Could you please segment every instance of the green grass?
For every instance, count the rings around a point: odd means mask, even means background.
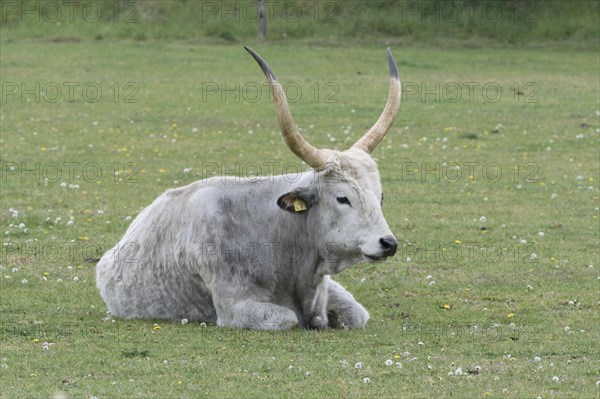
[[[96,289],[94,266],[85,259],[97,257],[121,238],[133,216],[166,189],[200,179],[209,162],[226,163],[223,168],[239,175],[250,162],[296,162],[280,138],[274,110],[264,93],[258,102],[247,101],[254,84],[262,85],[261,72],[241,46],[154,42],[114,42],[54,43],[22,40],[2,43],[1,159],[2,163],[2,228],[0,396],[5,397],[49,397],[60,391],[71,397],[354,397],[598,397],[600,380],[598,279],[599,271],[598,53],[573,49],[444,49],[392,46],[405,87],[440,88],[439,96],[407,95],[396,123],[376,152],[385,191],[384,214],[402,244],[397,256],[382,264],[360,264],[337,277],[372,314],[365,331],[292,331],[281,333],[228,330],[192,323],[111,320]],[[358,48],[295,46],[253,45],[267,59],[285,85],[299,85],[303,94],[291,108],[306,137],[317,146],[345,149],[373,123],[384,105],[387,88],[385,45],[364,45]],[[34,89],[36,82],[42,87],[53,81],[64,89],[55,104],[34,95],[10,95],[10,83]],[[249,89],[245,96],[202,96],[203,82]],[[80,88],[92,81],[103,90],[99,102],[83,99]],[[495,82],[503,93],[495,103],[484,98],[480,87]],[[453,82],[464,90],[457,102],[448,101],[457,94],[441,87]],[[78,83],[71,103],[64,82]],[[471,102],[464,82],[478,82]],[[387,358],[404,366],[385,366]],[[448,375],[461,368],[465,375]],[[460,177],[452,166],[461,165]],[[56,164],[63,176],[55,177]]]
[[[353,46],[362,41],[387,40],[428,45],[456,45],[474,47],[505,46],[538,46],[550,43],[561,43],[570,46],[597,48],[600,31],[598,20],[600,9],[598,1],[532,1],[522,2],[491,0],[481,0],[476,2],[432,0],[374,1],[272,1],[266,0],[267,37],[270,41],[287,42],[302,39],[313,42],[327,42],[334,39]],[[226,0],[193,1],[179,0],[81,0],[71,5],[51,0],[6,0],[1,8],[2,34],[4,40],[16,40],[27,38],[74,42],[84,40],[107,41],[130,39],[141,42],[158,39],[163,40],[213,41],[221,43],[238,43],[258,38],[257,2],[253,0],[232,1]]]

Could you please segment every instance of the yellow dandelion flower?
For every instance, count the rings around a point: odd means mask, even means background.
[[[153,329],[154,331],[158,331],[162,328],[157,324],[154,324]]]
[[[508,312],[507,317],[510,318],[514,317],[514,313],[509,313]]]
[[[454,239],[454,243],[458,244],[459,246],[461,244],[461,240],[457,240],[459,239],[455,240]]]
[[[39,339],[35,338],[31,341],[34,343],[38,343],[39,341]]]
[[[443,308],[447,310],[451,309],[451,305],[447,304],[445,304],[444,303]]]
[[[394,358],[395,359],[400,359],[400,356],[399,355],[395,355]]]

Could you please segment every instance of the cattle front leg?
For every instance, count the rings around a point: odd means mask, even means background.
[[[327,313],[327,303],[328,299],[327,282],[325,279],[313,289],[309,289],[311,294],[307,295],[303,303],[303,327],[310,329],[324,329],[328,327],[329,323]]]
[[[217,307],[218,318],[217,325],[238,328],[246,328],[258,330],[284,330],[292,328],[298,324],[298,320],[295,312],[287,308],[271,303],[255,301],[256,300],[244,300],[234,304],[229,308],[225,309]]]
[[[329,316],[329,327],[341,327],[353,329],[360,329],[364,328],[370,316],[363,306],[354,299],[354,297],[339,284],[328,278],[328,300],[327,309]]]

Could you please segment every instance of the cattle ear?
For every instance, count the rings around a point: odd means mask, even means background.
[[[303,213],[310,209],[316,202],[316,194],[309,187],[301,187],[303,188],[298,188],[279,197],[276,204],[282,209],[292,213]]]

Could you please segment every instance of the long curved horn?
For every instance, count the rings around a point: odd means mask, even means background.
[[[358,148],[370,153],[381,141],[392,125],[400,108],[401,90],[401,84],[399,78],[397,67],[389,47],[388,46],[387,51],[389,66],[390,81],[389,92],[387,102],[383,111],[376,123],[368,130],[366,134],[353,145],[352,148]]]
[[[271,69],[259,55],[249,47],[244,46],[245,50],[249,52],[259,65],[267,79],[271,88],[280,125],[283,137],[287,145],[293,153],[314,169],[320,169],[325,166],[327,159],[326,154],[309,143],[301,136],[294,122],[283,88],[275,75]]]

